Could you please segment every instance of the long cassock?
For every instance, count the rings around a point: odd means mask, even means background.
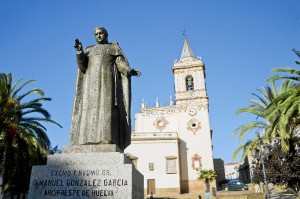
[[[101,144],[107,141],[117,145],[123,150],[130,144],[131,131],[130,118],[131,94],[131,80],[128,72],[130,69],[128,62],[121,49],[117,43],[110,43],[106,44],[99,44],[87,47],[84,51],[79,51],[76,55],[78,67],[78,71],[75,98],[74,101],[70,134],[70,140],[73,145],[94,144]]]

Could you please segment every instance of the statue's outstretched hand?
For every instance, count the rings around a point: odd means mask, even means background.
[[[141,75],[141,71],[137,70],[136,71],[133,67],[129,72],[130,77],[131,76],[135,76],[139,77]]]
[[[74,47],[76,50],[77,51],[82,51],[82,44],[77,38],[75,41]]]

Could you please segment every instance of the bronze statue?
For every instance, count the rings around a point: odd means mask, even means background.
[[[83,51],[81,42],[77,39],[75,41],[76,56],[78,67],[77,81],[75,98],[73,108],[71,128],[70,136],[70,140],[73,145],[94,144],[116,144],[119,148],[123,150],[130,144],[131,132],[130,110],[131,102],[131,76],[140,76],[140,72],[135,70],[130,67],[126,58],[118,44],[108,42],[108,33],[104,27],[98,27],[94,29],[94,35],[98,44],[86,47]]]

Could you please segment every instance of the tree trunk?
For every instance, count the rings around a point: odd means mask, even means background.
[[[206,187],[206,191],[210,192],[210,184],[208,180],[205,180]]]

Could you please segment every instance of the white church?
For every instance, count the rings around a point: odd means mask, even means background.
[[[145,195],[174,195],[182,193],[198,193],[206,191],[204,182],[197,180],[200,169],[214,169],[213,161],[212,140],[212,130],[210,129],[209,114],[209,107],[208,98],[205,81],[205,65],[200,58],[195,56],[190,46],[186,37],[185,37],[181,56],[179,61],[174,62],[172,70],[174,75],[175,91],[175,100],[170,99],[170,106],[160,106],[157,100],[155,107],[147,107],[145,102],[143,102],[140,111],[135,114],[135,132],[132,132],[132,136],[131,145],[125,150],[136,167],[144,176]],[[215,187],[214,181],[210,186]]]

